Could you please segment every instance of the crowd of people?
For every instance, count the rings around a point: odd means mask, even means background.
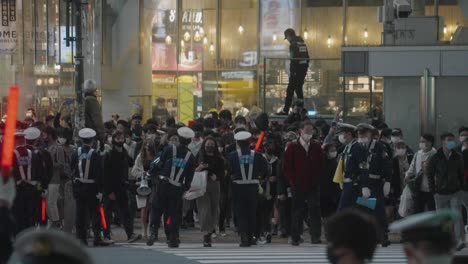
[[[28,109],[23,131],[17,133],[12,176],[15,180],[16,197],[11,202],[11,210],[15,219],[12,223],[14,234],[38,225],[74,234],[86,246],[92,229],[95,247],[113,244],[111,227],[116,223],[124,228],[129,243],[145,238],[149,246],[160,239],[158,232],[162,227],[169,247],[178,247],[183,239],[178,233],[181,228],[193,228],[198,221],[204,247],[211,247],[213,235],[226,236],[226,228],[232,227],[240,236],[240,247],[271,243],[275,236],[289,239],[290,245],[297,246],[304,242],[304,221],[312,244],[319,244],[336,235],[336,231],[322,235],[322,226],[327,225],[337,212],[356,209],[371,216],[377,224],[375,241],[383,246],[389,246],[388,224],[412,214],[448,208],[461,212],[462,206],[468,206],[467,178],[468,174],[468,127],[460,127],[458,141],[453,133],[443,133],[440,137],[440,146],[437,150],[434,135],[425,134],[420,137],[419,150],[414,151],[405,143],[402,130],[389,128],[383,123],[350,125],[334,121],[330,123],[321,119],[313,121],[296,111],[287,118],[284,124],[269,122],[265,113],[248,119],[242,116],[233,117],[231,111],[212,112],[187,124],[178,123],[171,117],[161,124],[152,118],[144,122],[139,114],[125,120],[114,114],[108,122],[95,121],[95,115],[87,113],[86,127],[74,138],[70,117],[59,113],[43,122],[36,120],[32,109]],[[195,175],[206,177],[206,190],[197,199],[185,199]],[[454,218],[457,251],[464,248],[464,227],[462,218]],[[133,226],[138,211],[143,225],[142,234],[135,234]],[[148,195],[142,195],[138,188],[147,185],[153,191]],[[94,94],[92,88],[86,99]],[[374,198],[375,205],[368,204]]]

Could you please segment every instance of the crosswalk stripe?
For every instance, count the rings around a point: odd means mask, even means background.
[[[143,243],[127,244],[118,244],[121,246],[159,251],[168,254],[170,254],[190,260],[196,261],[201,264],[213,264],[217,263],[222,264],[271,263],[276,264],[296,262],[297,263],[328,263],[326,251],[326,245],[318,245],[304,244],[299,247],[295,247],[285,244],[278,244],[260,245],[249,248],[240,248],[238,244],[232,243],[215,244],[210,248],[203,247],[200,243],[193,244],[181,244],[179,248],[168,248],[166,243],[157,243],[152,246],[147,246]],[[407,262],[401,246],[393,246],[385,248],[377,248],[373,260],[369,264],[403,264]]]

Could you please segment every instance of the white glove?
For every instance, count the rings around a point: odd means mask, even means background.
[[[391,185],[390,182],[385,182],[383,188],[383,192],[385,197],[389,197],[388,196],[390,192]]]
[[[46,189],[42,191],[41,196],[43,198],[47,198],[48,194],[48,190]]]
[[[369,188],[365,187],[363,188],[362,189],[362,197],[366,199],[370,197],[371,193]]]
[[[5,202],[11,207],[13,203],[16,193],[15,180],[14,182],[13,178],[9,178],[7,182],[5,184],[4,180],[0,174],[0,200],[4,201]]]
[[[102,201],[103,195],[102,193],[98,193],[96,196],[96,197],[100,203]]]

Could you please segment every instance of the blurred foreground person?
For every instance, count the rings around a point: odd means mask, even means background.
[[[78,241],[66,233],[50,229],[48,230],[32,230],[24,232],[16,239],[15,248],[12,257],[8,263],[13,264],[61,264],[65,263],[70,264],[93,264],[92,260],[85,250],[81,247]]]
[[[452,230],[455,222],[461,220],[461,215],[456,211],[449,209],[444,209],[436,212],[434,211],[413,215],[390,225],[390,231],[400,231],[404,242],[404,250],[409,264],[428,264],[432,263],[443,264],[447,264],[452,263],[453,253],[455,246],[455,242]]]
[[[356,210],[346,209],[329,218],[326,226],[326,230],[328,243],[327,250],[327,257],[331,264],[361,264],[370,262],[374,255],[378,241],[377,225],[373,217]]]
[[[12,244],[14,233],[14,222],[10,210],[14,200],[16,192],[15,183],[13,178],[9,178],[9,180],[5,181],[2,176],[0,171],[0,264],[6,263],[8,260],[13,250]]]

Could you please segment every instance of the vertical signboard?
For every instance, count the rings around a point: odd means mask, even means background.
[[[0,0],[1,16],[0,39],[0,53],[11,53],[15,51],[17,43],[17,32],[16,28],[17,24],[17,7],[16,0]]]

